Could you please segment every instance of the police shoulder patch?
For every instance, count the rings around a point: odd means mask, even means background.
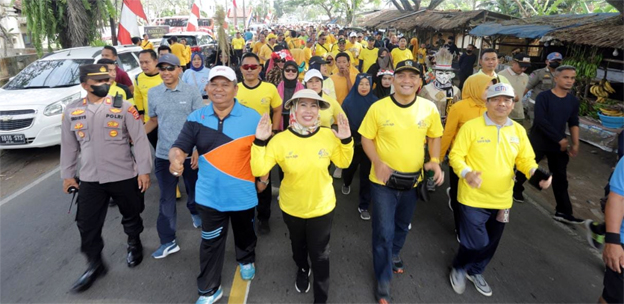
[[[137,120],[141,117],[140,116],[138,112],[134,106],[131,106],[128,110],[128,112],[132,114],[135,120]]]

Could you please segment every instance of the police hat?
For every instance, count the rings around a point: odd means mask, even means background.
[[[85,81],[88,79],[100,80],[103,79],[109,79],[110,77],[109,73],[108,66],[103,64],[84,64],[79,67],[79,71],[80,79],[84,79]]]
[[[419,74],[422,74],[422,69],[421,65],[414,61],[410,59],[399,62],[396,66],[394,73],[395,75],[400,72],[406,70],[410,70],[415,72]]]

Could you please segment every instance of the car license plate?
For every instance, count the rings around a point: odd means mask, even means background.
[[[26,139],[24,135],[22,134],[14,134],[10,135],[0,135],[0,144],[12,145],[13,144],[24,144],[26,143]]]

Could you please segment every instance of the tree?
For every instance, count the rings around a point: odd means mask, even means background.
[[[32,42],[40,56],[43,52],[43,41],[47,39],[47,45],[48,51],[52,51],[51,45],[54,43],[60,44],[63,48],[68,48],[88,45],[92,42],[100,39],[100,34],[99,30],[107,23],[111,12],[116,12],[109,0],[22,0],[23,13],[27,20],[27,27],[31,34]]]
[[[442,4],[446,0],[429,0],[428,4],[424,5],[422,0],[410,0],[413,2],[411,3],[407,0],[391,0],[391,2],[398,10],[403,12],[408,11],[417,11],[423,8],[432,10]]]

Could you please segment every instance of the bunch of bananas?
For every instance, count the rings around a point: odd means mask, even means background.
[[[606,101],[610,94],[615,93],[615,91],[612,87],[610,83],[606,79],[602,79],[602,80],[594,85],[590,88],[590,92],[595,96],[597,97],[597,103],[602,103]]]
[[[624,113],[622,110],[604,109],[605,108],[599,110],[603,113],[603,114],[607,116],[624,117]]]

